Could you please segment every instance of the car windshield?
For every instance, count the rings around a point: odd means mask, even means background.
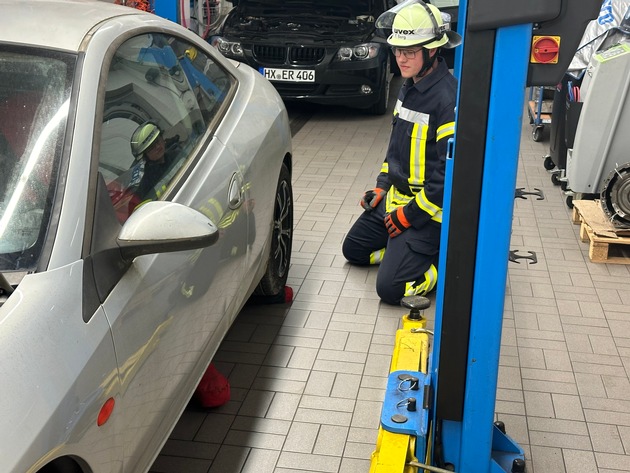
[[[74,56],[39,49],[0,45],[0,271],[33,270],[37,267],[48,228],[56,186],[58,170],[68,115],[71,85],[75,64]]]

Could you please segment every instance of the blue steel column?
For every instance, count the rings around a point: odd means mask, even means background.
[[[154,0],[154,10],[155,14],[159,16],[167,19],[177,23],[179,22],[178,13],[178,8],[179,0]]]
[[[445,459],[455,463],[456,471],[462,473],[490,473],[505,470],[498,466],[492,458],[493,425],[508,261],[518,160],[525,96],[529,49],[532,31],[531,23],[499,29],[496,38],[486,139],[475,273],[463,418],[462,422],[443,421],[441,437]],[[438,296],[436,301],[435,344],[433,352],[439,354],[442,311],[443,284],[448,276],[442,273],[438,286]],[[446,182],[442,236],[448,236],[451,181]],[[456,148],[453,157],[447,161],[447,178],[452,179],[453,160],[458,158]],[[465,24],[466,1],[460,3],[459,25]],[[461,54],[456,58],[455,73],[457,77],[461,64]],[[445,268],[446,251],[441,253],[440,267]],[[435,369],[439,387],[439,359],[437,359]]]
[[[484,464],[486,457],[482,452],[491,452],[492,434],[496,395],[507,270],[517,172],[529,53],[532,30],[531,23],[498,29],[497,33],[491,89],[482,190],[472,314],[462,437],[459,472],[488,472],[495,471],[490,464]]]
[[[515,442],[493,425],[494,418],[510,239],[526,85],[553,85],[560,79],[578,45],[588,20],[597,17],[598,0],[538,0],[527,6],[494,0],[473,1],[461,0],[458,29],[464,33],[463,56],[456,55],[455,75],[460,79],[454,152],[447,161],[442,236],[436,309],[433,377],[435,381],[433,461],[439,466],[453,465],[458,473],[497,473],[523,467],[524,452]],[[562,36],[558,63],[529,65],[533,23],[538,22],[537,35]],[[467,30],[468,16],[474,19],[472,28]]]

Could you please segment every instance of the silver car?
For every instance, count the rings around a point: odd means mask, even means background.
[[[255,70],[225,59],[199,37],[171,22],[131,8],[92,0],[72,1],[0,0],[0,355],[1,401],[0,406],[0,472],[140,472],[148,470],[191,396],[233,320],[253,293],[270,296],[283,292],[290,260],[292,231],[291,136],[286,110],[274,87]]]

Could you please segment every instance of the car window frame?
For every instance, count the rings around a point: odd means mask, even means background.
[[[212,54],[211,45],[203,43],[195,37],[188,37],[167,28],[157,28],[153,26],[148,26],[131,29],[122,34],[108,46],[107,50],[103,57],[96,94],[95,117],[92,133],[92,141],[88,183],[88,200],[86,208],[85,230],[83,244],[82,257],[85,258],[91,254],[94,237],[96,213],[98,207],[96,202],[99,174],[99,157],[102,135],[102,127],[105,111],[105,101],[108,73],[115,55],[121,46],[131,38],[145,34],[163,34],[191,44],[213,60],[224,72],[230,81],[230,87],[223,102],[210,122],[206,124],[206,129],[202,137],[190,152],[188,161],[178,172],[172,184],[161,196],[159,200],[172,200],[183,184],[193,171],[201,159],[204,149],[208,146],[220,124],[226,115],[234,100],[239,84],[237,77],[216,58],[220,53]]]

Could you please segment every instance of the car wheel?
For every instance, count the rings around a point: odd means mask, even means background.
[[[379,98],[377,102],[370,108],[370,113],[377,115],[381,115],[385,114],[388,108],[389,100],[390,85],[389,60],[383,68],[383,76],[382,85],[379,91]]]
[[[289,270],[292,246],[293,224],[293,202],[291,176],[287,166],[283,163],[281,170],[276,191],[273,221],[272,241],[266,271],[253,294],[264,296],[275,296],[284,290]]]

